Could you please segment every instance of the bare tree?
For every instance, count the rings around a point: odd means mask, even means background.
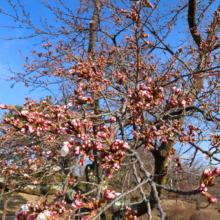
[[[37,26],[25,10],[25,6],[19,1],[17,6],[9,0],[14,13],[1,12],[23,25],[12,28],[28,28],[34,31],[23,39],[42,36],[42,51],[33,50],[33,61],[26,57],[23,73],[16,73],[12,79],[16,82],[22,82],[34,89],[41,87],[52,92],[54,103],[48,97],[38,103],[27,97],[22,109],[1,104],[2,109],[10,110],[17,117],[3,118],[1,126],[1,154],[2,172],[9,175],[10,187],[8,193],[22,189],[31,183],[38,186],[44,183],[45,178],[58,174],[64,179],[58,187],[56,203],[60,203],[68,191],[79,183],[69,174],[79,164],[85,166],[87,157],[92,162],[86,166],[86,181],[81,181],[86,187],[87,193],[75,195],[76,200],[73,204],[74,210],[84,207],[90,210],[86,219],[97,219],[117,201],[139,190],[141,200],[124,211],[115,214],[112,219],[139,216],[148,213],[148,219],[152,219],[151,210],[157,207],[163,220],[165,215],[161,206],[161,200],[164,190],[181,195],[195,195],[199,193],[211,203],[218,201],[207,192],[208,188],[215,185],[213,181],[220,171],[218,167],[212,172],[209,167],[218,165],[220,160],[218,156],[220,139],[219,133],[219,73],[219,30],[220,8],[214,1],[178,1],[172,6],[163,4],[158,0],[152,4],[147,0],[136,1],[126,0],[121,1],[107,0],[81,0],[74,13],[62,0],[56,1],[55,7],[45,1],[40,1],[53,15],[58,23],[48,24],[46,17],[42,22],[42,26]],[[201,155],[207,159],[207,167],[199,179],[195,178],[198,173],[186,174]],[[37,210],[31,202],[28,206],[28,214],[20,213],[20,215],[47,215],[41,210]],[[176,183],[166,185],[173,168],[179,174]],[[193,183],[187,182],[188,186],[185,191],[180,189],[180,182],[190,177]],[[80,215],[60,208],[61,213],[69,218]],[[56,83],[60,93],[54,94],[49,86]],[[58,217],[58,211],[53,209],[48,205],[47,209],[54,214],[54,219]],[[177,30],[180,25],[186,25],[184,33],[178,34]],[[185,164],[183,159],[187,153],[192,155]],[[112,188],[119,190],[121,194],[116,197]],[[168,36],[175,36],[175,40],[170,41]],[[14,157],[19,155],[20,160],[15,162]],[[25,140],[25,147],[19,140]],[[180,152],[176,154],[175,144]],[[206,13],[213,13],[209,18]],[[143,156],[142,151],[149,155]],[[51,188],[56,183],[50,183]]]

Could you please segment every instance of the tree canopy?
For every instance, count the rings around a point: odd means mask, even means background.
[[[22,207],[22,211],[16,214],[16,219],[71,219],[78,215],[77,210],[83,208],[90,210],[82,220],[97,219],[117,201],[137,190],[140,194],[141,201],[134,206],[128,207],[122,213],[124,219],[134,219],[146,213],[152,220],[151,209],[158,208],[162,220],[166,216],[161,206],[161,201],[164,190],[183,195],[201,194],[210,203],[216,203],[218,199],[208,193],[209,188],[215,185],[214,179],[220,175],[219,161],[219,148],[220,138],[219,134],[220,88],[219,50],[220,44],[219,30],[220,18],[220,5],[216,5],[216,1],[176,1],[172,4],[158,0],[150,2],[146,0],[79,0],[77,9],[67,7],[68,2],[57,0],[55,6],[46,1],[38,1],[49,11],[54,20],[50,25],[46,17],[42,18],[41,25],[37,25],[20,1],[15,5],[12,0],[7,0],[13,10],[12,15],[1,8],[1,13],[14,19],[19,25],[12,28],[26,28],[33,32],[29,36],[13,37],[9,39],[26,39],[36,37],[41,39],[42,50],[38,51],[39,47],[31,51],[34,56],[25,58],[24,71],[17,73],[10,79],[14,82],[21,82],[33,89],[41,87],[51,92],[51,96],[38,101],[27,97],[23,106],[19,108],[15,105],[7,106],[3,102],[0,106],[5,112],[1,124],[0,163],[3,177],[7,176],[8,193],[19,190],[30,184],[43,186],[46,178],[59,174],[62,180],[53,203],[49,203],[47,199],[28,203]],[[168,174],[172,172],[184,173],[188,171],[198,157],[204,157],[206,162],[199,181],[194,180],[194,186],[186,187],[187,191],[166,185]],[[86,167],[86,181],[81,181],[86,187],[86,192],[75,194],[72,209],[66,209],[65,194],[80,182],[73,178],[72,171],[78,164]],[[117,173],[124,172],[123,165],[128,167],[136,184],[130,184],[126,191],[122,183],[121,194],[117,197],[111,183]],[[55,83],[58,93],[51,88]],[[149,159],[153,169],[147,165]],[[47,184],[52,186],[57,183],[51,182]],[[187,160],[183,159],[187,153]]]

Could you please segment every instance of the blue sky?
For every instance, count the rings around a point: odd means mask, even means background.
[[[12,82],[8,82],[2,79],[11,75],[8,69],[17,72],[22,72],[22,66],[25,64],[19,50],[21,50],[24,56],[30,55],[30,49],[37,49],[42,50],[40,46],[33,47],[32,45],[41,41],[39,37],[32,38],[27,40],[23,39],[11,40],[5,40],[1,38],[17,37],[26,36],[31,32],[26,29],[10,29],[1,27],[0,36],[0,43],[1,47],[0,58],[0,102],[8,105],[15,104],[22,105],[25,101],[24,97],[27,96],[31,97],[33,99],[37,99],[45,97],[48,93],[39,88],[37,91],[29,92],[31,88],[29,87],[25,87],[23,83],[18,83],[12,88],[10,88],[13,83]],[[21,0],[21,4],[22,3],[26,2],[25,8],[27,9],[26,11],[30,13],[32,19],[36,25],[40,25],[40,21],[39,16],[44,14],[47,18],[49,22],[53,22],[53,17],[48,9],[47,9],[41,4],[39,4],[39,0],[29,0],[27,1]],[[14,19],[4,15],[0,13],[0,24],[3,26],[18,26],[19,24],[14,22]],[[5,11],[11,14],[13,12],[12,8],[6,0],[2,0],[4,1],[0,1],[0,8]],[[79,1],[65,1],[70,8],[74,9],[78,5],[77,2]],[[16,6],[17,0],[11,0]],[[52,0],[47,1],[52,4],[56,1]]]
[[[9,68],[13,71],[18,72],[22,72],[22,66],[25,64],[19,50],[21,50],[23,55],[25,56],[29,55],[31,58],[30,49],[34,48],[41,51],[42,50],[41,46],[32,47],[33,45],[41,41],[39,37],[32,38],[27,40],[26,39],[12,40],[5,40],[1,39],[1,38],[26,36],[31,33],[26,29],[10,29],[1,27],[0,35],[0,43],[1,47],[0,58],[0,77],[3,78],[10,76]],[[4,103],[8,105],[12,104],[16,104],[20,105],[25,101],[24,97],[28,96],[34,99],[44,98],[48,93],[40,89],[30,93],[29,92],[31,88],[29,87],[25,87],[23,83],[18,83],[12,88],[9,87],[14,83],[12,82],[8,82],[4,80],[0,79],[0,103]],[[52,22],[54,24],[52,13],[41,4],[40,5],[39,0],[21,0],[21,3],[27,2],[26,3],[25,7],[30,14],[33,22],[36,26],[40,25],[39,15],[43,15],[47,17],[48,23]],[[175,27],[175,31],[169,36],[166,42],[171,43],[175,42],[177,37],[184,37],[184,33],[181,35],[177,33],[184,30],[182,21],[181,23]],[[3,26],[18,26],[19,24],[14,22],[14,19],[4,15],[0,12],[0,24]],[[7,0],[0,0],[0,8],[5,11],[11,14],[13,11]],[[78,0],[64,0],[68,7],[74,10],[74,8],[78,6]],[[217,8],[217,0],[213,4],[212,8]],[[168,1],[170,2],[164,1],[167,3],[175,3],[175,0]],[[48,2],[54,4],[55,0],[48,0]],[[17,0],[12,0],[13,4],[17,4]],[[163,6],[158,8],[165,12]],[[174,51],[178,49],[178,47],[174,49]],[[186,23],[186,20],[183,22]]]
[[[1,38],[6,37],[18,37],[28,35],[30,31],[23,29],[10,29],[1,27],[0,35],[0,42],[1,47],[0,58],[0,77],[3,78],[6,76],[10,76],[9,68],[16,72],[21,72],[24,62],[19,50],[20,49],[25,56],[31,54],[29,49],[33,49],[33,43],[39,42],[39,38],[34,38],[27,40],[5,40],[1,39]],[[23,83],[18,83],[11,89],[12,82],[7,82],[1,79],[0,80],[0,103],[11,104],[21,104],[25,101],[23,97],[28,96],[38,100],[40,98],[44,97],[48,94],[40,89],[29,94],[30,88],[25,87]],[[21,3],[27,2],[26,3],[25,7],[30,14],[32,19],[36,25],[40,25],[39,16],[44,14],[47,18],[49,22],[53,22],[53,17],[50,11],[41,4],[39,4],[39,0],[21,0]],[[4,15],[0,13],[0,24],[3,26],[15,26],[20,24],[14,22],[14,19]],[[0,0],[0,7],[4,11],[11,13],[13,13],[12,8],[6,0]],[[168,37],[168,41],[172,42],[176,40],[176,36],[178,31],[183,31],[183,24],[181,24],[176,27],[176,31]],[[65,0],[65,2],[69,8],[73,9],[78,6],[78,0]],[[213,8],[217,8],[217,1],[213,3]],[[53,0],[48,0],[48,2],[54,5],[55,1]],[[175,0],[168,1],[170,2],[164,1],[167,3],[175,3]],[[17,4],[17,0],[12,0],[13,4]],[[42,47],[38,46],[35,48],[41,50]],[[163,11],[163,7],[159,8]]]

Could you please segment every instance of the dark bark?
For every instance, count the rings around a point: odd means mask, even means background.
[[[100,12],[100,4],[98,0],[95,0],[94,3],[94,7],[95,7],[92,19],[90,21],[90,35],[89,42],[88,53],[91,54],[93,60],[95,57],[95,53],[96,33],[96,29]],[[100,183],[100,169],[99,162],[97,158],[97,151],[94,150],[93,153],[95,157],[95,161],[93,163],[86,166],[86,171],[85,169],[86,177],[86,181],[89,182],[94,182],[98,184]],[[99,114],[98,108],[99,110],[99,104],[98,100],[94,102],[92,106],[92,107],[95,112],[96,115]],[[94,186],[87,184],[86,187],[86,191],[88,192],[92,190]],[[93,93],[92,96],[93,100],[97,100],[96,99],[96,93]],[[95,135],[96,126],[93,127],[94,135]],[[94,197],[96,192],[95,192],[90,195],[90,196]],[[97,120],[100,120],[98,117]]]
[[[8,199],[8,195],[5,195],[4,198],[4,202],[3,211],[2,220],[5,220],[7,208]]]
[[[92,19],[90,21],[90,33],[89,44],[88,53],[90,53],[94,58],[95,53],[95,49],[96,37],[96,29],[99,16],[100,12],[100,5],[98,1],[99,0],[95,0],[96,1],[94,3],[95,7]]]
[[[199,47],[202,40],[202,38],[198,29],[196,21],[197,4],[197,0],[189,0],[188,5],[189,3],[188,12],[188,22],[191,34],[194,40],[198,47]]]

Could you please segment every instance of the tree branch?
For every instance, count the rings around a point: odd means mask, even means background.
[[[188,10],[188,22],[190,31],[193,38],[198,47],[199,47],[201,42],[202,42],[202,38],[197,26],[196,21],[197,4],[197,0],[189,0],[188,5],[189,5]]]

